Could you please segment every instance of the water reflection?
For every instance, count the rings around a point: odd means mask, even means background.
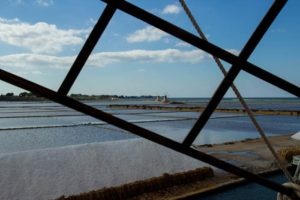
[[[137,138],[137,136],[112,126],[93,118],[64,107],[54,103],[0,102],[0,153],[3,153],[28,150],[32,149],[49,148],[69,145],[108,141]],[[198,112],[182,112],[166,111],[144,110],[120,110],[110,109],[104,105],[98,102],[91,104],[117,116],[123,119],[128,120],[138,125],[167,137],[173,140],[181,142],[185,137],[195,122],[200,113]],[[248,117],[242,114],[232,113],[214,113],[211,118],[193,144],[214,144],[240,140],[248,138],[257,138],[259,136]],[[296,116],[257,116],[258,121],[265,131],[270,136],[298,132],[300,129],[300,118]]]

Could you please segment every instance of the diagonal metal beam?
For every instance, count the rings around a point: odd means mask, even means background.
[[[179,152],[196,159],[207,163],[211,165],[247,179],[255,182],[271,189],[290,196],[294,195],[293,189],[288,188],[257,175],[235,166],[231,164],[186,146],[183,146],[182,144],[153,132],[121,119],[75,100],[65,95],[61,95],[56,92],[15,75],[0,69],[0,79],[6,82],[28,91],[38,94],[48,99],[93,117],[97,119],[101,120],[139,136]]]
[[[293,195],[293,190],[263,178],[223,161],[179,143],[148,130],[99,110],[68,97],[66,95],[74,82],[87,59],[98,40],[102,33],[100,33],[99,37],[92,40],[93,48],[88,48],[88,44],[86,51],[81,58],[77,58],[79,63],[77,67],[72,68],[58,92],[53,91],[0,69],[0,79],[14,85],[24,89],[41,95],[49,99],[73,109],[109,123],[123,129],[162,145],[189,156],[202,161],[229,172],[256,182],[264,186],[288,195]],[[107,19],[106,24],[100,24],[100,18],[98,22],[103,28],[103,32],[111,18],[117,7],[120,9],[127,9],[128,13],[153,25],[177,37],[222,59],[234,65],[236,65],[238,70],[244,69],[250,71],[249,67],[254,67],[253,75],[258,76],[258,73],[261,69],[254,65],[216,46],[201,40],[197,37],[139,8],[134,6],[127,2],[118,0],[103,0],[109,3],[110,11],[107,11],[107,17],[111,14],[110,19]],[[265,71],[261,79],[268,80],[273,84],[297,96],[300,96],[300,89],[296,86]],[[150,21],[144,20],[144,17],[150,19]],[[275,81],[282,81],[280,84]],[[238,66],[245,66],[243,68]],[[67,80],[68,76],[71,77]],[[269,77],[266,79],[265,76]]]
[[[235,79],[238,75],[241,69],[237,64],[233,64],[228,73],[223,80],[217,89],[199,118],[186,137],[183,142],[184,145],[190,146],[194,141],[200,132],[207,122],[209,118],[212,114]],[[271,7],[261,21],[245,45],[238,57],[242,60],[247,60],[255,49],[272,23],[275,19],[287,1],[285,0],[278,0],[273,3]]]
[[[248,64],[250,65],[245,65],[241,66],[242,69],[250,74],[267,82],[290,93],[291,94],[295,95],[296,97],[300,97],[300,87],[292,84],[281,78],[277,76],[276,76],[269,72],[250,63]]]
[[[58,91],[60,95],[67,95],[67,94],[71,88],[83,67],[91,53],[108,24],[116,10],[116,8],[110,5],[107,5],[104,10],[102,14],[98,20],[90,34],[80,52],[76,58],[72,66],[60,87]]]
[[[287,162],[282,161],[279,157],[276,152],[262,128],[259,124],[250,108],[242,96],[235,84],[232,82],[231,88],[237,97],[240,102],[240,103],[245,110],[253,124],[256,129],[263,139],[266,144],[266,145],[272,154],[276,161],[280,169],[282,170],[289,182],[294,182],[292,177],[286,168],[287,164]],[[201,38],[207,41],[208,41],[207,38],[194,17],[186,3],[185,0],[179,0],[179,1],[186,13],[192,24]],[[224,76],[228,75],[226,70],[219,58],[213,56],[213,58],[219,69],[220,69]]]
[[[115,6],[122,11],[139,19],[174,36],[175,37],[184,41],[213,55],[231,64],[236,64],[240,67],[245,71],[255,76],[260,78],[265,81],[294,95],[300,98],[300,88],[297,86],[279,77],[272,74],[245,60],[241,60],[236,56],[227,51],[208,42],[203,40],[196,36],[168,22],[128,2],[123,0],[102,0],[102,1]],[[259,74],[263,72],[263,75]]]

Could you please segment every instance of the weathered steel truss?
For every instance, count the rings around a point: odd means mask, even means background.
[[[240,55],[236,56],[217,46],[202,39],[140,8],[124,0],[103,0],[107,5],[86,41],[63,82],[57,92],[8,72],[0,69],[0,79],[8,83],[40,95],[48,99],[108,123],[159,144],[229,172],[255,182],[279,192],[289,195],[293,195],[293,190],[276,183],[226,162],[218,159],[203,152],[193,149],[191,145],[208,120],[235,79],[242,70],[277,87],[288,92],[296,97],[300,97],[300,88],[297,86],[247,61],[250,56],[260,41],[287,1],[288,0],[276,0],[263,18],[242,50]],[[203,112],[182,143],[174,141],[159,134],[136,125],[73,99],[67,96],[68,93],[81,71],[91,53],[114,14],[118,10],[122,11],[153,26],[162,30],[169,34],[211,54],[232,65],[228,73],[219,86]]]

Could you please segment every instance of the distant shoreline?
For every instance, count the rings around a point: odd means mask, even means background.
[[[126,100],[131,100],[135,99],[140,100],[153,100],[154,102],[155,97],[153,96],[127,96],[107,95],[75,95],[71,94],[69,97],[77,100],[96,101],[107,101]],[[24,96],[11,96],[1,95],[0,97],[0,101],[13,101],[11,102],[18,101],[26,101],[30,102],[30,101],[34,102],[39,101],[52,101],[42,97],[32,95]]]
[[[158,96],[150,95],[131,96],[123,95],[97,95],[75,94],[70,94],[69,97],[70,97],[77,100],[98,101],[102,101],[107,100],[111,101],[122,100],[152,100],[154,101],[157,97]],[[23,92],[18,95],[16,95],[13,93],[1,94],[0,97],[0,101],[34,101],[32,102],[41,101],[52,101],[38,95],[33,94],[31,93]],[[275,101],[280,101],[284,100],[293,101],[300,101],[300,99],[296,97],[244,97],[245,100],[252,101],[266,101],[270,100]],[[175,104],[182,101],[189,100],[193,100],[197,99],[201,100],[205,100],[209,101],[210,97],[170,97],[170,99],[172,103],[174,99],[174,104]],[[235,97],[225,97],[224,96],[223,101],[237,101],[239,100]]]
[[[128,110],[132,109],[153,110],[176,111],[185,112],[199,112],[203,111],[205,107],[195,106],[177,106],[171,107],[160,105],[108,105],[109,108],[114,109],[128,109]],[[300,110],[279,110],[259,109],[252,109],[252,112],[256,114],[267,115],[281,115],[296,116],[300,116]],[[218,108],[214,110],[217,112],[221,112],[240,113],[245,113],[247,112],[243,109],[233,108]]]

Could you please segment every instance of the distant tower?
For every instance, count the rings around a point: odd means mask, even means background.
[[[164,103],[169,103],[169,101],[166,94],[165,96],[164,94],[164,96],[161,102]]]
[[[160,96],[157,96],[155,100],[155,101],[160,102],[161,101]]]

